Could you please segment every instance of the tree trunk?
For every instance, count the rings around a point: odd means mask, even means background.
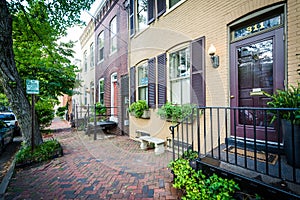
[[[12,109],[16,115],[20,125],[23,136],[27,145],[31,145],[32,120],[31,119],[31,107],[29,102],[26,96],[24,88],[15,65],[13,49],[12,30],[12,18],[10,14],[5,0],[0,0],[0,84],[2,84],[5,93],[12,107]],[[42,139],[37,118],[34,119],[35,124],[34,131],[34,144],[37,145],[42,143]]]

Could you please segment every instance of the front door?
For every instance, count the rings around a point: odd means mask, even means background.
[[[283,28],[280,28],[258,35],[230,44],[231,62],[231,107],[249,107],[253,108],[266,107],[269,100],[263,93],[264,92],[271,94],[278,89],[283,89],[284,79],[284,51]],[[237,110],[231,114],[233,131],[238,137],[254,138],[260,140],[277,141],[278,137],[273,125],[269,123],[271,116],[262,111],[253,109],[241,110]],[[266,115],[268,119],[266,120]]]

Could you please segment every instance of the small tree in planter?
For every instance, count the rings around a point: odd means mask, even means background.
[[[137,118],[150,118],[149,108],[146,101],[144,100],[139,100],[137,101],[132,103],[129,107],[129,111],[131,114],[132,115],[136,117]]]
[[[297,87],[291,86],[286,91],[282,90],[277,90],[277,92],[272,95],[265,93],[264,94],[268,97],[272,99],[271,101],[267,103],[269,107],[274,108],[293,108],[296,110],[280,110],[278,111],[274,110],[270,111],[275,114],[274,115],[272,122],[278,117],[281,119],[282,128],[284,143],[284,147],[287,158],[288,164],[293,164],[293,160],[296,167],[300,167],[300,82]],[[294,137],[292,134],[292,129],[294,129]],[[293,153],[295,159],[293,159]]]

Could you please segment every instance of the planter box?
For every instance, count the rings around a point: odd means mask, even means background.
[[[295,157],[294,163],[295,161],[295,167],[300,168],[300,125],[294,125],[294,136],[293,138],[292,131],[292,125],[290,121],[286,120],[281,120],[282,128],[284,143],[284,149],[288,164],[293,165],[293,152],[294,154],[294,159]]]
[[[142,116],[141,117],[141,118],[146,119],[150,119],[150,110],[145,110]]]

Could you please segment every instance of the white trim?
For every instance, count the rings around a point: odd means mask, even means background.
[[[114,92],[114,83],[117,83],[117,72],[115,72],[111,74],[111,100],[110,98],[111,102],[111,107],[114,107],[114,102],[115,104],[114,99],[115,99],[114,94],[115,90]],[[113,121],[118,122],[118,118],[116,115],[115,117],[114,108],[111,108],[111,112],[110,121]]]

